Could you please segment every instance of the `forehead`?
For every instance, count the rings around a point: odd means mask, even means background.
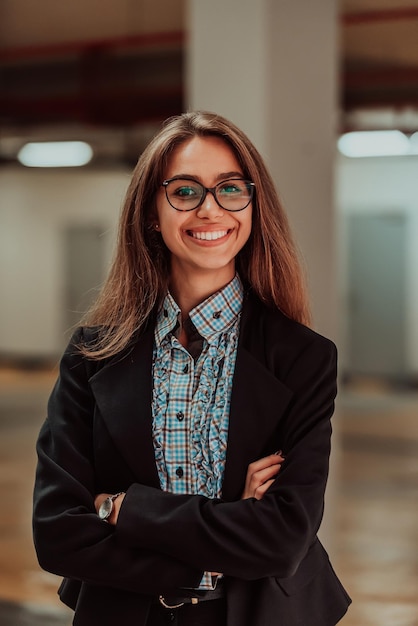
[[[187,140],[175,148],[169,159],[165,174],[167,179],[168,178],[182,174],[194,175],[198,177],[216,176],[221,173],[226,172],[231,172],[242,173],[242,169],[234,152],[230,145],[220,137],[214,136],[206,136],[202,137],[196,136]]]

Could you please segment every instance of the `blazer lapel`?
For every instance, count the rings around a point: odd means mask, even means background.
[[[266,364],[266,353],[269,349],[269,344],[266,338],[266,327],[267,323],[264,306],[250,292],[245,296],[232,391],[227,453],[223,489],[223,499],[234,500],[240,498],[249,464],[265,455],[275,453],[280,447],[280,441],[275,441],[273,436],[281,417],[288,406],[293,396],[293,392],[273,374]]]
[[[280,442],[272,439],[281,416],[286,409],[293,395],[292,391],[271,374],[250,352],[241,347],[238,351],[232,390],[227,453],[223,489],[223,499],[228,500],[235,500],[240,498],[249,464],[265,455],[275,453],[280,447]]]
[[[152,434],[152,410],[151,406],[152,394],[152,366],[153,328],[146,330],[133,347],[123,358],[118,357],[108,363],[91,378],[90,382],[97,404],[98,408],[110,434],[138,481],[151,486],[159,487],[159,481],[155,461]]]

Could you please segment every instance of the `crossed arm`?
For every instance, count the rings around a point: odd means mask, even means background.
[[[279,451],[276,453],[262,458],[252,463],[248,467],[244,490],[241,499],[253,498],[260,500],[273,482],[279,471],[284,458]],[[113,506],[111,514],[106,521],[111,525],[116,526],[120,509],[126,494],[120,494],[113,502]],[[100,506],[104,500],[112,494],[103,493],[96,496],[95,501],[95,508],[98,513]],[[218,576],[220,572],[212,572],[212,576]]]
[[[240,499],[254,498],[260,500],[272,484],[279,471],[284,458],[280,451],[274,454],[264,457],[250,464],[248,468],[247,473],[244,490]],[[107,521],[114,527],[117,523],[120,509],[126,494],[121,494],[113,501],[113,508],[110,516]],[[113,494],[104,493],[96,495],[95,502],[95,506],[97,513],[104,500]]]

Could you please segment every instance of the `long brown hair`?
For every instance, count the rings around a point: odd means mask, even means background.
[[[310,320],[307,292],[287,217],[282,207],[273,182],[260,154],[241,130],[220,115],[199,111],[190,112],[168,119],[141,155],[133,173],[122,210],[116,254],[107,280],[95,304],[84,320],[85,325],[99,326],[102,330],[96,343],[80,347],[82,352],[91,358],[100,359],[116,354],[128,344],[134,334],[142,329],[152,313],[166,294],[169,276],[169,254],[159,234],[151,225],[156,216],[155,200],[157,192],[162,183],[171,153],[179,145],[195,136],[218,136],[232,148],[246,178],[254,182],[256,191],[253,206],[252,232],[248,241],[237,257],[237,269],[245,286],[250,287],[266,305],[278,308],[291,319],[307,324]]]

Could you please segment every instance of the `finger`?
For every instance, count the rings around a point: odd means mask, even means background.
[[[265,467],[263,466],[274,464],[278,462],[282,462],[284,459],[281,452],[277,452],[279,453],[272,454],[257,460],[252,464],[256,467]]]
[[[274,471],[271,468],[269,472],[263,472],[262,476],[258,476],[258,480],[254,477],[250,480],[249,480],[245,486],[243,497],[246,498],[250,497],[254,497],[256,490],[263,486],[267,481],[270,485],[276,478],[280,469],[280,466],[275,466]]]
[[[263,458],[249,465],[246,478],[244,490],[242,496],[243,499],[254,497],[255,490],[268,480],[274,479],[280,470],[281,464],[284,459],[285,458],[278,454],[274,454]]]
[[[284,461],[284,457],[280,454],[274,454],[264,457],[250,464],[248,469],[253,473],[257,471],[261,470],[272,465],[278,464]]]
[[[267,490],[275,481],[279,469],[274,476],[262,482],[260,481],[254,482],[248,481],[245,486],[241,499],[246,499],[254,497],[258,499],[261,499]]]
[[[265,481],[270,479],[277,475],[280,470],[281,464],[276,464],[259,471],[252,475],[250,479],[250,484],[256,487],[264,483]]]
[[[258,500],[261,500],[269,488],[274,482],[274,479],[272,479],[267,481],[262,485],[261,485],[256,489],[254,493],[254,497]]]
[[[246,479],[246,490],[253,490],[262,484],[266,481],[277,475],[281,467],[281,463],[272,465],[263,469],[253,473],[249,470]]]

